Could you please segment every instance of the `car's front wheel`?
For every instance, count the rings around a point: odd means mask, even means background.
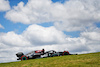
[[[28,60],[28,57],[24,55],[21,57],[21,60]]]

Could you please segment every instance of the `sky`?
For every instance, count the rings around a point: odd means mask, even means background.
[[[63,51],[65,50],[70,52],[71,53],[76,53],[80,54],[87,53],[96,52],[100,52],[100,48],[99,50],[100,44],[100,0],[0,0],[0,63],[17,61],[17,58],[15,54],[18,52],[22,52],[25,54],[26,54],[31,51],[36,50],[40,50],[44,48],[46,51],[50,50]]]

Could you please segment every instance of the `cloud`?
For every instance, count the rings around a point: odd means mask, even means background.
[[[67,37],[63,32],[58,30],[54,27],[53,26],[49,27],[46,28],[38,25],[33,25],[35,24],[31,25],[25,30],[24,31],[23,33],[19,35],[12,31],[5,33],[0,33],[0,42],[4,44],[8,44],[10,46],[33,46],[31,45],[39,46],[46,45],[59,44],[66,43],[65,38]]]
[[[4,29],[4,28],[0,23],[0,28]]]
[[[69,1],[65,3],[64,2],[64,6],[66,10],[64,11],[66,11],[65,15],[61,16],[63,17],[62,20],[63,21],[56,22],[55,25],[58,29],[66,31],[82,31],[86,29],[87,27],[91,27],[95,25],[94,23],[99,22],[100,21],[99,18],[100,14],[99,16],[100,12],[99,13],[100,9],[99,11],[99,5],[100,1],[96,0],[71,0]]]
[[[10,46],[23,46],[30,45],[30,43],[26,41],[28,40],[24,39],[24,37],[22,37],[22,36],[17,34],[12,31],[11,32],[5,33],[1,33],[0,36],[0,42],[6,44]]]
[[[92,41],[96,40],[99,41],[100,39],[100,34],[99,36],[100,32],[84,32],[80,34],[83,36],[81,37],[84,37],[88,39],[89,40],[94,40]]]
[[[35,25],[31,25],[23,32],[22,36],[24,36],[26,40],[27,39],[33,44],[38,45],[42,45],[46,44],[45,45],[50,44],[53,45],[51,44],[64,43],[66,42],[65,39],[66,35],[62,32],[58,30],[54,27],[53,26],[46,28],[41,26]]]
[[[100,3],[99,5],[100,1],[98,0],[73,0],[65,1],[63,4],[58,2],[54,3],[50,0],[28,0],[27,4],[25,6],[23,2],[18,3],[18,5],[13,7],[14,8],[10,10],[6,13],[5,17],[10,20],[14,22],[15,23],[20,23],[18,22],[25,24],[41,23],[48,22],[54,22],[54,25],[57,29],[65,31],[82,31],[86,29],[87,27],[91,27],[94,26],[94,23],[99,22],[100,22],[100,8],[99,10]]]
[[[50,18],[49,13],[48,14],[49,7],[51,3],[51,1],[49,0],[28,0],[28,2],[24,7],[24,3],[22,2],[21,2],[16,6],[12,7],[14,8],[7,12],[7,13],[5,17],[10,20],[16,23],[19,22],[26,24],[38,23],[42,22],[46,22],[47,19],[47,22]]]
[[[16,34],[16,33],[12,31],[5,33],[0,33],[0,59],[1,59],[0,62],[3,62],[16,61],[17,57],[14,55],[18,52],[23,52],[25,54],[31,51],[35,50],[39,50],[43,48],[47,51],[50,50],[62,51],[67,50],[71,53],[81,53],[96,52],[100,51],[99,49],[100,45],[100,38],[99,33],[100,35],[100,29],[98,28],[93,28],[92,30],[88,29],[89,30],[80,33],[80,37],[75,38],[71,38],[66,35],[61,31],[57,29],[53,26],[49,27],[45,27],[47,28],[34,24],[31,25],[23,31],[24,32],[20,34]]]
[[[0,11],[6,11],[10,9],[10,5],[8,0],[0,0]]]

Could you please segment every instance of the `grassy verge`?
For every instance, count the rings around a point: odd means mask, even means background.
[[[23,61],[14,62],[6,63],[2,63],[1,62],[0,67],[100,67],[100,52],[96,53],[85,54],[77,55],[69,55],[57,57],[44,58],[40,59],[34,59]]]

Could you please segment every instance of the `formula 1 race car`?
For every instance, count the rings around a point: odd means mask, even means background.
[[[24,60],[33,59],[40,58],[51,57],[58,56],[69,55],[73,55],[71,54],[67,51],[61,52],[57,52],[53,50],[52,50],[45,52],[44,53],[44,48],[43,50],[39,50],[33,51],[25,55],[21,52],[19,52],[15,55],[19,58],[16,60]]]

